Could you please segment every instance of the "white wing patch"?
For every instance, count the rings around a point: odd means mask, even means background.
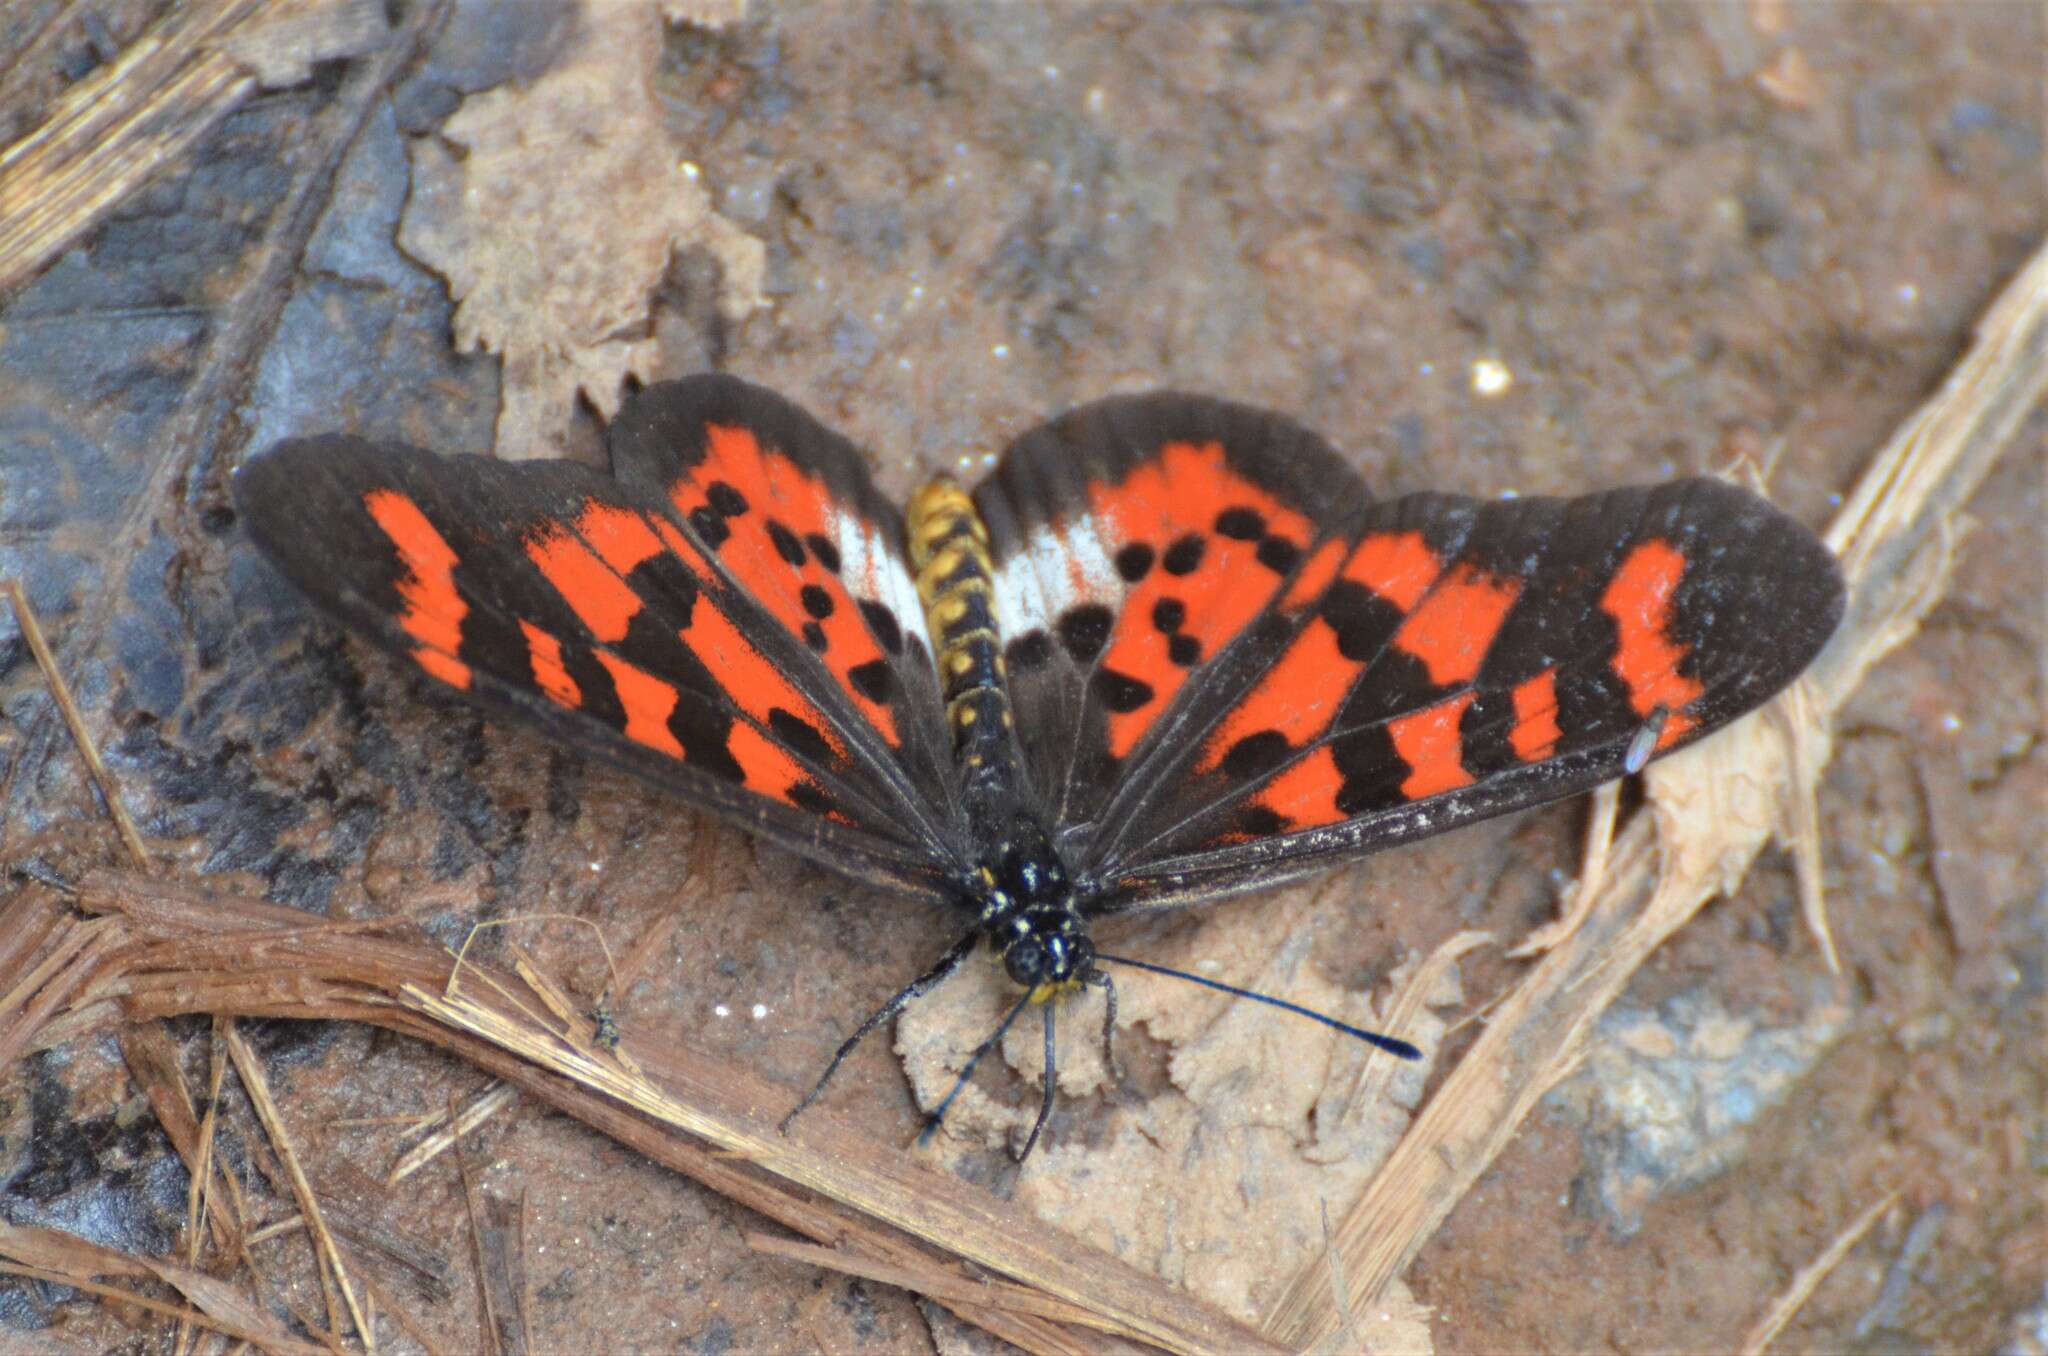
[[[1014,635],[1038,628],[1051,628],[1060,616],[1081,603],[1117,604],[1126,590],[1091,520],[1084,517],[1074,522],[1045,524],[1033,530],[1020,549],[994,566],[998,617],[1005,632]]]
[[[857,599],[870,599],[891,610],[906,637],[918,639],[928,657],[932,652],[921,601],[907,563],[884,536],[878,525],[864,525],[861,519],[851,514],[834,514],[834,540],[841,554],[841,576]]]

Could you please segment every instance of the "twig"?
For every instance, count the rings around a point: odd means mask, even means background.
[[[84,1291],[247,1341],[261,1344],[266,1350],[285,1353],[289,1356],[334,1356],[340,1349],[295,1341],[284,1341],[271,1334],[256,1332],[232,1323],[214,1319],[201,1309],[173,1305],[133,1291],[65,1273],[0,1261],[0,1274],[16,1275]]]
[[[81,713],[49,647],[38,619],[19,580],[11,578],[0,582],[0,591],[7,595],[18,624],[56,704],[133,865],[138,869],[149,868],[148,852],[87,729]]]
[[[444,1129],[437,1131],[403,1155],[385,1179],[386,1185],[395,1186],[458,1143],[460,1139],[516,1100],[518,1091],[508,1084],[494,1083],[471,1098],[463,1108],[453,1113],[451,1122]],[[449,1120],[449,1113],[444,1113],[440,1119]]]
[[[359,1334],[368,1332],[339,1249],[326,1224],[317,1199],[298,1160],[297,1153],[270,1091],[261,1064],[232,1023],[224,1025],[225,1046],[254,1108],[283,1165],[303,1216],[307,1220],[324,1276],[330,1276],[340,1292]],[[331,1295],[329,1299],[329,1327],[339,1331],[339,1316],[333,1312]]]
[[[1798,1272],[1746,1335],[1740,1347],[1743,1356],[1761,1356],[1817,1288],[1899,1197],[1900,1191],[1894,1189],[1865,1209],[1819,1254]]]

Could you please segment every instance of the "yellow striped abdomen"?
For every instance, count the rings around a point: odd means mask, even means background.
[[[909,545],[956,749],[986,741],[1008,747],[1009,741],[999,736],[1010,727],[1011,716],[992,593],[992,572],[987,531],[969,495],[951,480],[929,482],[911,498],[907,518]]]

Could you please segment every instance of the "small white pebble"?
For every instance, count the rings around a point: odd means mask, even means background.
[[[1497,358],[1488,357],[1474,361],[1471,371],[1471,384],[1474,394],[1484,398],[1493,398],[1504,394],[1512,387],[1514,379],[1511,370]]]

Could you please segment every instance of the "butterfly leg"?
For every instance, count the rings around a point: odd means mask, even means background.
[[[1105,993],[1106,1005],[1103,1026],[1103,1043],[1105,1066],[1112,1082],[1120,1083],[1123,1077],[1122,1072],[1116,1062],[1113,1041],[1117,1009],[1117,992],[1113,977],[1106,972],[1096,969],[1089,972],[1083,979],[1085,986],[1102,988]]]
[[[1007,1031],[1032,1000],[1028,991],[1010,1011],[993,1034],[973,1050],[952,1087],[938,1105],[927,1116],[917,1141],[921,1145],[927,1144],[936,1132],[951,1104],[967,1084],[979,1061],[1000,1043]]]
[[[1055,1010],[1058,1005],[1055,1001],[1043,1002],[1044,1058],[1041,1107],[1022,1152],[1017,1155],[1016,1161],[1021,1163],[1028,1158],[1052,1112],[1057,1084],[1055,1062]]]
[[[839,1047],[813,1086],[779,1124],[779,1130],[786,1135],[793,1121],[817,1099],[843,1062],[862,1041],[878,1027],[896,1015],[912,1001],[928,992],[951,975],[967,958],[980,936],[980,932],[969,932],[957,941],[933,967],[906,986],[871,1014]]]

